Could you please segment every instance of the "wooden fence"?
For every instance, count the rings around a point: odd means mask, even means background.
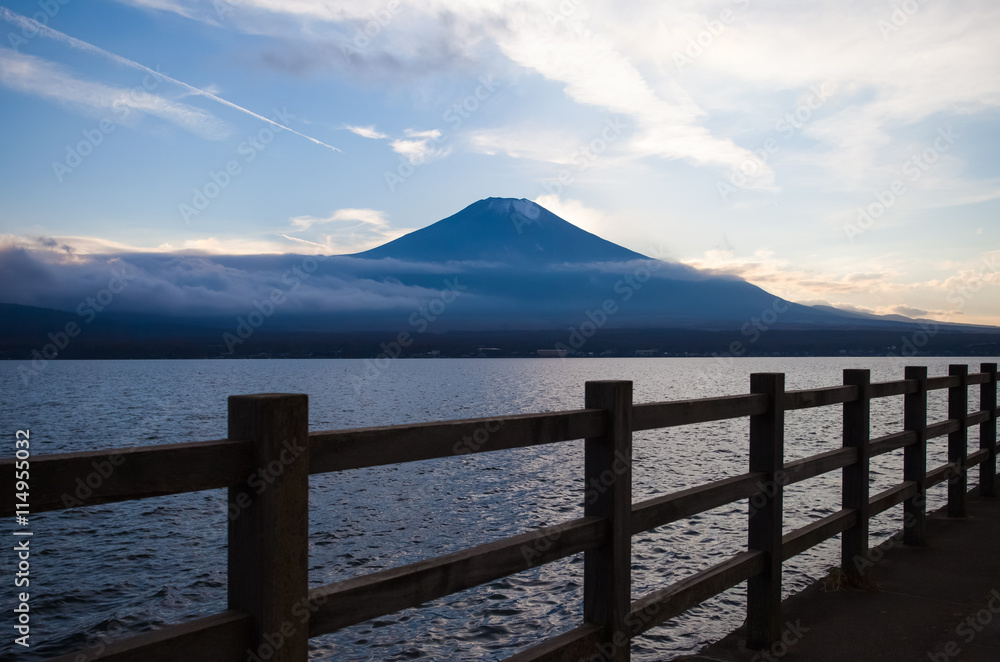
[[[986,363],[973,375],[966,365],[951,365],[948,376],[928,377],[926,367],[907,367],[904,380],[871,384],[869,370],[844,370],[843,386],[786,392],[783,373],[753,374],[749,394],[633,405],[631,381],[586,382],[585,408],[580,410],[309,433],[306,395],[267,394],[230,397],[228,439],[33,457],[31,461],[32,513],[218,488],[229,489],[228,611],[52,659],[52,662],[99,659],[117,662],[273,660],[279,662],[305,662],[309,639],[576,554],[584,552],[584,620],[578,627],[509,657],[516,662],[548,660],[629,660],[630,639],[746,580],[749,647],[763,648],[780,639],[782,562],[838,534],[842,534],[842,568],[848,575],[857,573],[855,561],[868,552],[868,519],[902,503],[905,543],[924,543],[925,490],[947,480],[949,516],[964,516],[969,468],[980,465],[978,488],[982,496],[995,496],[998,364]],[[308,475],[506,449],[524,448],[585,438],[584,482],[589,486],[582,518],[446,555],[309,589],[307,581]],[[637,431],[680,426],[749,416],[749,467],[746,473],[633,504],[631,496],[632,434]],[[750,499],[746,551],[635,601],[630,600],[631,536],[743,499]],[[842,404],[843,445],[835,450],[788,462],[784,460],[784,412]],[[783,487],[842,469],[842,508],[837,512],[783,535]],[[871,440],[870,400],[904,395],[904,426],[900,431]],[[870,458],[904,448],[903,481],[877,494],[869,495]],[[928,391],[948,389],[948,419],[927,424]],[[948,463],[927,471],[927,440],[948,435]],[[2,493],[13,494],[13,459],[0,461]],[[968,387],[980,384],[979,411],[968,413]],[[260,493],[249,484],[264,470],[275,479]],[[79,479],[97,474],[85,499],[74,493]],[[979,449],[968,453],[968,430],[978,425]],[[10,499],[2,499],[2,514],[14,515]]]

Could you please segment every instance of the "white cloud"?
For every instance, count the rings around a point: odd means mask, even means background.
[[[117,0],[123,4],[129,4],[148,9],[174,12],[187,18],[198,19],[208,15],[196,12],[190,2],[185,2],[185,0]],[[227,3],[227,0],[220,0],[220,4],[235,4],[237,0]]]
[[[242,255],[299,253],[303,252],[314,253],[318,250],[303,251],[286,243],[259,239],[251,239],[229,236],[218,237],[212,236],[211,237],[183,240],[177,249],[163,250],[157,252],[191,252],[224,255],[229,254]]]
[[[439,35],[464,53],[469,49],[461,44],[489,37],[505,56],[522,67],[564,85],[565,92],[574,102],[628,117],[635,126],[633,149],[635,157],[653,156],[668,159],[685,159],[697,165],[736,167],[752,154],[727,138],[714,135],[703,123],[708,114],[679,86],[671,86],[664,97],[653,89],[625,53],[628,43],[616,43],[591,31],[584,20],[588,12],[582,9],[568,21],[551,21],[552,9],[549,5],[504,1],[470,3],[464,0],[437,0],[394,17],[390,25],[395,32],[395,41],[383,35],[378,45],[383,48],[428,40],[426,17],[448,17],[449,34]],[[316,20],[332,25],[369,18],[382,6],[359,2],[330,5],[306,2],[276,2],[269,0],[248,0],[239,4],[244,20],[254,11],[293,18],[303,22],[302,32],[314,37]],[[447,149],[434,148],[418,140],[399,139],[392,142],[394,150],[408,158],[437,159],[449,153]],[[771,186],[773,175],[764,165],[748,185]],[[189,4],[180,4],[172,10],[192,14]],[[395,59],[407,56],[404,52],[398,52]],[[146,6],[150,0],[134,0]]]
[[[915,310],[948,311],[946,282],[958,272],[977,228],[986,227],[1000,190],[996,169],[983,152],[996,130],[1000,80],[994,71],[1000,58],[1000,5],[993,0],[923,1],[898,29],[883,35],[878,21],[890,20],[894,5],[863,0],[821,0],[791,5],[786,0],[653,2],[494,0],[434,0],[401,6],[356,60],[341,58],[341,48],[387,4],[382,0],[347,0],[333,4],[299,0],[118,0],[126,4],[188,16],[225,30],[272,36],[273,51],[289,48],[340,84],[352,85],[351,72],[361,71],[366,84],[387,82],[386,107],[403,116],[407,127],[445,126],[435,120],[455,99],[456,87],[483,73],[503,74],[504,86],[489,107],[442,143],[485,154],[501,154],[527,161],[509,166],[511,181],[527,187],[544,175],[539,163],[571,164],[574,151],[594,137],[587,129],[608,117],[622,117],[629,127],[590,172],[575,174],[562,196],[581,196],[588,189],[608,208],[589,216],[583,203],[566,197],[548,200],[558,213],[576,217],[603,235],[642,251],[641,244],[620,240],[624,236],[656,232],[656,221],[679,232],[695,227],[742,235],[743,255],[702,255],[688,262],[735,273],[789,298],[847,301],[876,312],[906,304]],[[898,226],[899,257],[849,254],[840,226],[899,177],[903,161],[932,144],[937,128],[951,124],[969,133],[935,163],[878,222],[880,227]],[[748,185],[767,194],[746,192],[723,207],[710,188],[771,137],[781,147]],[[408,160],[441,158],[449,153],[431,131],[411,130],[400,136],[385,136],[374,125],[345,127],[364,137],[387,140],[395,153]],[[322,243],[325,229],[347,246],[365,246],[392,231],[369,223],[356,241],[331,215],[274,241]],[[786,139],[775,124],[806,102],[809,88],[825,83],[834,94]],[[724,9],[734,9],[733,19],[708,39],[691,63],[679,70],[674,60]],[[987,289],[954,315],[981,320],[996,314],[996,289]],[[933,242],[935,258],[956,260],[955,271],[937,274],[926,258]],[[802,237],[802,246],[766,256],[755,248],[788,246],[788,235]],[[689,256],[704,249],[686,233],[677,239]],[[880,235],[872,231],[861,248],[874,250]],[[628,204],[646,214],[625,214]]]
[[[60,236],[28,237],[9,235],[0,235],[0,248],[18,247],[41,253],[62,255],[64,259],[72,260],[80,256],[137,253],[172,253],[193,254],[244,255],[325,252],[316,247],[312,250],[299,250],[297,246],[286,241],[277,241],[265,239],[253,239],[237,236],[214,236],[185,239],[151,246],[108,240],[103,238],[86,236]]]
[[[358,126],[346,125],[345,128],[355,134],[365,138],[374,139],[384,139],[388,137],[387,135],[376,130],[374,125],[366,126]]]
[[[62,259],[71,260],[80,256],[137,253],[174,253],[214,255],[299,254],[350,254],[370,249],[413,231],[413,228],[393,228],[380,210],[345,208],[337,210],[325,217],[301,216],[290,219],[291,229],[287,232],[275,232],[256,237],[217,234],[204,237],[183,238],[166,242],[153,246],[108,240],[103,238],[77,235],[30,237],[7,234],[0,236],[0,249],[14,247],[50,254],[61,255]]]
[[[944,274],[938,278],[919,278],[908,272],[911,262],[891,254],[849,261],[840,259],[804,267],[762,249],[751,255],[738,255],[731,249],[708,250],[701,258],[681,260],[684,264],[714,273],[735,275],[786,299],[811,305],[820,303],[860,312],[926,317],[943,321],[978,324],[1000,324],[995,302],[1000,300],[1000,250],[987,251],[960,262],[940,263],[936,268]]]
[[[388,222],[381,211],[372,209],[364,209],[346,208],[337,210],[327,217],[301,216],[290,219],[295,230],[306,230],[317,224],[326,224],[342,222],[353,223],[369,227],[375,230],[384,230],[388,228]]]
[[[442,132],[436,129],[420,131],[406,128],[405,133],[406,138],[395,139],[390,144],[392,150],[401,155],[412,165],[425,164],[445,157],[451,152],[451,147],[439,147],[435,146],[442,136]]]
[[[682,89],[675,85],[665,88],[666,97],[655,91],[623,51],[627,45],[597,34],[583,21],[569,20],[553,24],[542,11],[512,11],[508,16],[508,29],[497,34],[496,39],[502,52],[519,64],[564,85],[565,94],[578,103],[599,108],[609,113],[628,117],[634,125],[634,135],[630,144],[634,157],[654,156],[670,160],[683,159],[694,164],[733,168],[753,156],[750,151],[735,144],[729,139],[713,135],[703,124],[708,114]],[[753,176],[749,186],[772,184],[773,172],[764,164]]]
[[[741,133],[711,125],[716,110],[760,119],[756,131],[769,129],[787,110],[787,92],[801,96],[812,84],[827,83],[841,99],[813,117],[803,133],[821,144],[822,157],[811,151],[812,168],[825,171],[824,183],[837,190],[859,185],[881,175],[893,163],[887,148],[896,139],[893,132],[942,113],[971,113],[1000,106],[1000,78],[992,74],[1000,53],[994,30],[1000,19],[1000,6],[990,0],[961,0],[951,3],[923,3],[898,29],[885,34],[878,21],[892,21],[892,6],[858,0],[800,3],[793,12],[779,0],[756,0],[751,3],[688,2],[684,3],[538,2],[515,0],[433,0],[392,13],[371,49],[386,54],[387,63],[419,62],[429,52],[412,44],[444,41],[469,58],[479,58],[478,67],[497,67],[497,52],[521,68],[561,85],[571,102],[630,119],[629,157],[684,161],[728,172],[746,162],[757,144],[744,144]],[[224,27],[321,43],[338,44],[386,6],[381,1],[356,0],[337,3],[276,0],[243,0],[226,4]],[[477,151],[559,162],[560,156],[517,139],[517,127],[500,126],[469,141]],[[216,22],[219,16],[193,0],[120,0]],[[777,190],[775,166],[769,163],[752,172],[747,188]],[[394,147],[409,158],[426,146],[400,138]],[[691,62],[679,70],[674,57],[687,54],[690,43],[701,44]],[[469,64],[454,58],[455,72]],[[475,49],[483,41],[495,48]],[[516,135],[501,141],[505,131]],[[722,10],[731,12],[723,23]]]
[[[822,81],[837,90],[837,97],[803,128],[804,136],[820,141],[819,149],[809,147],[809,160],[827,174],[826,184],[833,189],[850,189],[884,177],[889,169],[899,166],[899,141],[920,140],[919,124],[942,114],[955,116],[1000,107],[1000,80],[991,73],[1000,54],[1000,45],[995,38],[1000,6],[985,0],[967,0],[949,3],[924,3],[895,31],[883,37],[878,21],[890,21],[895,5],[849,0],[841,2],[799,4],[793,13],[777,2],[756,2],[716,40],[681,82],[697,98],[704,96],[707,85],[719,88],[735,107],[750,94],[800,90]],[[795,57],[788,58],[789,44],[794,44]]]
[[[330,247],[325,244],[296,237],[283,233],[275,233],[279,236],[292,242],[306,246],[313,250],[318,250],[325,254],[331,252]]]
[[[513,158],[526,159],[569,166],[585,146],[580,137],[567,132],[538,126],[519,126],[470,131],[465,137],[465,142],[471,150],[490,155],[501,153]]]
[[[839,268],[826,265],[817,265],[810,267],[799,266],[769,250],[758,250],[749,255],[741,255],[729,248],[707,250],[701,258],[680,260],[686,265],[715,274],[736,276],[792,301],[823,300],[835,295],[841,297],[864,293],[871,294],[897,288],[893,284],[893,279],[903,274],[886,266],[873,273],[871,261],[862,265],[840,263]]]
[[[558,194],[545,194],[537,197],[532,201],[567,221],[598,236],[607,237],[607,232],[613,221],[606,212],[588,207],[579,200],[569,199],[562,200]]]
[[[324,233],[316,235],[322,242],[308,242],[327,247],[329,253],[342,254],[350,254],[370,249],[397,238],[414,230],[410,228],[392,228],[382,211],[372,209],[344,208],[335,211],[326,217],[300,216],[291,219],[293,231],[299,233],[314,229],[323,228]],[[293,241],[306,241],[299,238],[282,235]]]
[[[220,97],[204,89],[198,88],[134,61],[101,48],[93,44],[75,38],[51,28],[35,20],[13,12],[4,7],[0,7],[0,19],[21,27],[24,34],[29,30],[88,54],[98,56],[113,63],[146,73],[143,84],[150,80],[158,84],[160,80],[166,80],[182,88],[187,92],[208,98],[227,107],[283,129],[333,151],[340,150],[317,139],[299,132],[291,128]]]
[[[99,83],[76,78],[58,65],[40,58],[0,47],[0,84],[16,91],[52,99],[103,116],[117,123],[131,121],[130,113],[137,112],[154,116],[177,125],[202,137],[215,140],[220,140],[231,134],[228,125],[202,109],[172,101],[152,93],[140,85],[132,89],[113,87]]]

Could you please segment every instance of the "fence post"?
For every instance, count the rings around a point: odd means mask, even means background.
[[[229,397],[228,438],[248,440],[252,444],[255,470],[242,485],[230,486],[228,512],[228,607],[250,614],[253,619],[254,637],[248,644],[247,659],[265,659],[271,662],[306,662],[308,651],[308,623],[302,623],[298,613],[305,612],[308,587],[308,396],[296,394],[261,394]]]
[[[843,446],[857,449],[857,462],[842,469],[842,508],[854,510],[857,514],[857,523],[842,533],[841,565],[843,571],[850,579],[860,579],[859,561],[868,550],[869,532],[870,417],[870,369],[844,369],[842,383],[858,387],[858,400],[843,403]]]
[[[917,392],[904,394],[904,430],[915,432],[917,439],[915,443],[904,448],[904,481],[912,481],[916,483],[917,491],[915,495],[904,502],[904,543],[908,545],[921,546],[926,544],[925,533],[926,506],[927,440],[926,436],[927,418],[927,387],[926,382],[928,371],[927,366],[906,366],[905,371],[905,380],[917,380]]]
[[[783,519],[784,413],[785,374],[781,373],[756,373],[751,375],[751,393],[767,395],[768,407],[766,413],[750,416],[749,472],[764,472],[765,491],[761,496],[751,499],[748,526],[748,549],[765,552],[764,571],[748,579],[747,596],[747,647],[756,650],[768,647],[780,639],[781,634],[782,536]]]
[[[602,646],[603,659],[613,662],[629,662],[631,633],[627,627],[631,596],[631,531],[632,399],[633,385],[631,381],[588,381],[585,385],[585,406],[589,409],[603,409],[608,411],[608,431],[604,436],[585,439],[585,516],[601,517],[607,520],[607,534],[604,545],[584,553],[584,622],[604,625],[605,639]]]
[[[981,363],[981,372],[989,374],[991,378],[988,382],[981,384],[980,397],[980,411],[990,411],[989,420],[980,424],[979,428],[981,449],[988,449],[988,456],[985,462],[980,465],[980,495],[984,497],[994,497],[996,493],[995,485],[996,481],[997,435],[997,392],[998,370],[997,363]]]
[[[966,497],[968,478],[967,464],[968,412],[968,364],[954,364],[949,366],[949,375],[960,377],[960,385],[948,389],[948,419],[959,421],[959,429],[948,434],[948,461],[955,464],[956,472],[948,481],[948,516],[953,517],[966,517]]]

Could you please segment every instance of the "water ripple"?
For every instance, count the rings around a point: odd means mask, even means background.
[[[220,438],[226,435],[226,397],[232,393],[308,392],[313,430],[580,408],[583,404],[583,383],[591,379],[633,379],[636,403],[746,393],[751,372],[786,372],[789,390],[840,384],[842,368],[862,365],[857,359],[776,359],[735,361],[724,376],[705,359],[395,361],[372,388],[358,396],[343,375],[364,368],[354,361],[55,361],[26,388],[0,389],[0,412],[4,431],[30,426],[35,454]],[[224,610],[226,605],[226,494],[214,491],[33,515],[33,648],[17,657],[28,662]],[[583,515],[582,443],[571,443],[311,477],[309,574],[314,587],[466,548]],[[498,660],[578,625],[582,617],[582,554],[311,640],[311,660]],[[634,499],[638,501],[744,472],[748,461],[746,420],[718,422],[635,434]],[[745,550],[747,504],[745,500],[634,537],[632,566],[633,598],[665,586]],[[665,660],[694,650],[742,624],[745,589],[741,584],[634,640],[633,660]],[[786,450],[789,460],[832,449],[840,444],[840,409],[787,412]],[[786,488],[786,532],[836,511],[840,496],[839,474],[832,474]],[[790,560],[785,566],[785,595],[801,590],[839,559],[836,539]],[[873,437],[901,429],[902,398],[874,401]],[[901,479],[901,452],[877,458],[872,467],[873,493]],[[903,361],[865,359],[876,382],[902,378]],[[899,508],[872,520],[872,540],[883,539],[899,526]],[[931,395],[932,421],[947,417],[943,393]],[[14,362],[0,362],[0,375],[7,385],[17,383]],[[944,374],[955,359],[928,360],[932,374]],[[943,441],[930,447],[930,466],[944,461]],[[2,555],[3,572],[11,571],[11,555]],[[12,654],[11,643],[2,643],[0,658]],[[930,508],[942,502],[940,490],[930,501]]]

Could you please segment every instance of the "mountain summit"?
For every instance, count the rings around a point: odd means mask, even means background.
[[[369,259],[392,258],[408,261],[425,262],[473,261],[498,262],[510,265],[612,262],[621,262],[649,258],[599,237],[576,226],[529,200],[492,197],[475,202],[452,216],[356,256]]]

